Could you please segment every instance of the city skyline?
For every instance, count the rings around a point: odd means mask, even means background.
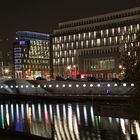
[[[0,35],[9,37],[13,37],[14,36],[16,31],[22,30],[24,30],[47,33],[52,33],[53,29],[57,27],[57,23],[60,22],[71,20],[88,17],[105,13],[132,8],[132,7],[136,7],[140,6],[140,4],[139,0],[132,0],[134,1],[128,0],[124,0],[123,2],[120,0],[116,1],[108,0],[108,2],[103,2],[95,0],[94,2],[91,0],[83,1],[79,1],[81,0],[67,2],[62,0],[58,2],[52,1],[47,2],[43,0],[41,2],[29,0],[31,1],[27,1],[21,2],[15,0],[11,2],[5,2],[7,1],[2,2],[2,6],[0,9],[1,24],[0,31],[1,31]]]

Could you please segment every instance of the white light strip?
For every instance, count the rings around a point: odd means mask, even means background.
[[[10,123],[9,112],[8,104],[6,104],[6,118],[7,124],[9,127]]]
[[[76,107],[77,117],[79,126],[81,124],[80,113],[79,104],[77,104]]]
[[[93,107],[91,105],[90,109],[92,122],[92,123],[94,127],[94,114]]]
[[[50,103],[49,108],[49,109],[51,121],[53,124],[53,114],[52,105]]]
[[[19,107],[17,103],[16,105],[16,115],[18,122],[19,120]]]
[[[35,106],[36,105],[32,104],[32,111],[33,121],[37,120],[36,119],[35,112]]]
[[[21,104],[21,111],[22,119],[24,119],[24,104]]]
[[[38,111],[39,119],[40,123],[42,119],[41,109],[41,105],[39,104],[38,104]]]
[[[84,115],[85,121],[85,125],[88,126],[88,122],[87,115],[87,109],[85,104],[83,108],[84,110]]]

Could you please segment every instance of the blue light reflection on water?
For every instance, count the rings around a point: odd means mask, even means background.
[[[105,138],[110,137],[113,139],[123,139],[129,140],[133,136],[137,137],[138,140],[140,140],[140,123],[137,117],[133,116],[133,118],[128,112],[122,112],[119,117],[116,113],[113,117],[114,112],[108,110],[100,111],[98,113],[98,108],[89,103],[76,103],[48,104],[45,102],[39,102],[35,103],[30,101],[31,102],[27,102],[12,101],[11,104],[10,101],[0,102],[0,127],[3,129],[13,129],[16,131],[22,131],[48,138],[55,138],[55,140],[59,140],[63,139],[68,140],[74,139],[78,140],[82,140],[87,137],[89,140],[98,139],[104,140]],[[110,111],[110,114],[107,114],[108,111]],[[121,117],[123,113],[124,117]],[[130,119],[129,116],[130,115]]]

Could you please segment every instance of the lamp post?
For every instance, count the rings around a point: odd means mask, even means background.
[[[124,73],[125,67],[124,69],[123,65],[120,64],[119,66],[120,72],[120,78],[123,79],[124,77]]]
[[[6,67],[4,71],[7,76],[9,72],[9,71],[8,67],[7,69]]]
[[[73,65],[74,71],[74,76],[76,80],[77,69],[76,71],[76,65]]]

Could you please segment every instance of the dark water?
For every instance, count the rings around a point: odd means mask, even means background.
[[[49,103],[46,101],[29,101],[9,100],[11,101],[5,100],[7,101],[0,101],[0,127],[3,129],[9,129],[17,131],[22,131],[36,135],[48,138],[53,138],[56,140],[140,140],[140,129],[139,112],[131,110],[127,105],[120,103],[103,103],[84,102],[80,103],[76,102],[70,103]]]

